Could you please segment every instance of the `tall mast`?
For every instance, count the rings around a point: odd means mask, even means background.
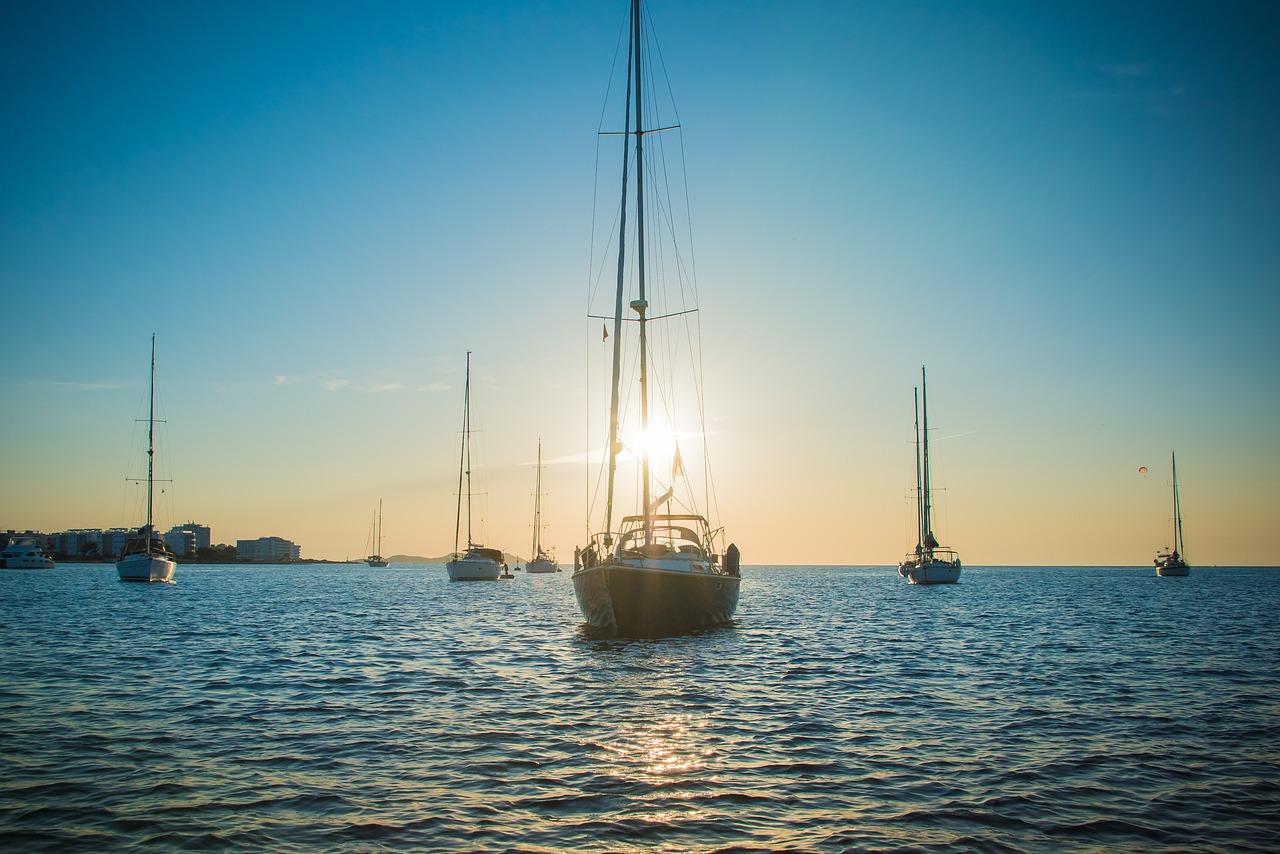
[[[1182,541],[1182,522],[1180,512],[1180,501],[1178,492],[1176,472],[1176,453],[1171,451],[1171,460],[1173,483],[1174,534],[1174,550],[1180,554],[1183,550],[1184,544]]]
[[[460,452],[459,476],[457,498],[457,509],[455,523],[455,556],[458,551],[463,490],[463,483],[464,471],[467,471],[468,505],[468,542],[470,546],[470,495],[467,446],[469,434],[469,363],[470,351],[466,353],[466,377],[464,389],[463,431],[462,446]]]
[[[923,532],[923,541],[927,548],[933,548],[927,544],[934,539],[931,526],[931,488],[928,443],[927,386],[926,382],[925,367],[922,365],[922,375],[921,392],[923,408],[923,489],[921,498],[923,509],[921,520]]]
[[[530,560],[536,559],[540,552],[540,527],[541,471],[542,473],[541,452],[542,441],[539,437],[537,457],[537,470],[535,484],[534,532],[533,547]]]
[[[633,0],[632,8],[634,49],[636,153],[637,165],[636,175],[638,299],[630,304],[639,316],[639,370],[642,446],[642,493],[645,545],[652,543],[652,527],[650,501],[650,466],[648,440],[649,414],[649,399],[647,387],[646,284],[645,278],[644,223],[644,203],[643,130],[642,109],[643,92],[642,81],[641,0]]]
[[[467,510],[468,531],[467,540],[468,548],[471,548],[473,540],[472,527],[472,475],[470,449],[470,422],[469,399],[469,362],[470,350],[467,354],[467,367],[465,388],[464,419],[464,439]]]
[[[920,550],[923,546],[923,532],[922,528],[923,518],[922,502],[921,461],[919,388],[914,388],[913,393],[915,405],[915,440],[916,462],[917,534],[918,538],[917,549]]]
[[[619,412],[622,329],[625,282],[625,253],[626,221],[630,139],[630,105],[632,86],[631,58],[637,46],[630,40],[627,69],[626,104],[623,139],[624,143],[620,211],[619,240],[614,325],[614,341],[612,353],[612,374],[608,460],[608,483],[605,526],[605,546],[612,545],[612,515],[616,469],[616,459],[619,448]]]
[[[377,529],[377,536],[376,555],[381,556],[381,541],[382,519],[382,499],[380,499],[378,508]]]
[[[152,547],[153,521],[153,504],[154,418],[155,351],[155,333],[153,333],[151,344],[150,382],[149,400],[148,437],[147,515],[146,524],[146,554],[150,556]]]

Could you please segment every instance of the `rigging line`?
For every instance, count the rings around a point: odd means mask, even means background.
[[[695,301],[697,300],[696,285],[696,256],[694,255],[692,235],[692,216],[688,190],[688,176],[683,138],[683,131],[679,135],[683,184],[684,184],[687,217],[686,221],[689,228],[689,243]],[[663,74],[663,79],[667,85],[668,93],[676,124],[681,125],[682,121],[679,115],[678,106],[671,84],[670,78],[661,49],[660,43],[656,37],[656,30],[651,21],[649,27],[654,34],[654,44]]]
[[[607,111],[609,96],[612,90],[612,85],[616,75],[617,65],[617,59],[620,53],[620,48],[623,34],[626,30],[631,15],[623,15],[615,45],[615,51],[610,66],[610,75],[607,83],[600,116],[598,120],[597,130],[603,127],[604,118]]]
[[[705,371],[701,330],[701,314],[693,320],[697,343],[697,352],[694,381],[698,402],[703,442],[704,482],[707,509],[718,517],[720,510],[711,467],[706,425],[705,390]],[[678,135],[681,161],[681,174],[685,198],[686,222],[690,260],[690,284],[694,305],[700,307],[695,245],[692,230],[692,213],[688,183],[687,159],[682,130]],[[649,26],[667,89],[676,125],[682,125],[669,74],[654,25],[650,19]],[[695,335],[689,334],[688,339],[692,356]],[[684,321],[687,330],[690,321],[687,316]]]
[[[591,278],[589,282],[589,291],[587,308],[589,312],[599,289],[610,258],[608,252],[602,252],[600,265],[597,272],[588,271]],[[620,206],[615,206],[613,222],[605,242],[606,246],[612,243],[613,238],[617,231],[621,214]],[[593,212],[593,229],[594,225],[594,210]]]

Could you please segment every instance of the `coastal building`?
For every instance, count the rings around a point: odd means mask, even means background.
[[[200,549],[209,549],[211,544],[211,528],[192,521],[178,525],[174,525],[164,536],[165,543],[174,554],[186,557],[194,557]]]
[[[175,555],[181,557],[194,557],[196,553],[195,536],[191,531],[175,527],[163,535],[163,539],[168,549]]]
[[[300,559],[300,546],[286,539],[270,536],[250,540],[242,539],[236,541],[236,557],[238,561],[261,562],[286,562]]]
[[[190,532],[194,537],[194,545],[196,550],[203,549],[207,549],[211,547],[211,527],[192,521],[188,521],[179,525],[175,525],[170,531],[176,531],[180,530]]]
[[[101,555],[115,558],[122,555],[128,539],[135,534],[135,530],[130,528],[114,528],[102,530],[99,535],[99,550]]]
[[[97,529],[71,529],[54,534],[52,538],[53,542],[53,553],[64,556],[71,557],[83,556],[88,557],[96,557],[100,555],[100,537],[101,531]]]

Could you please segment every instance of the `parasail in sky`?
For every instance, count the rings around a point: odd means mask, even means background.
[[[1145,466],[1140,466],[1138,469],[1138,473],[1143,476],[1146,476],[1148,472],[1148,468]]]

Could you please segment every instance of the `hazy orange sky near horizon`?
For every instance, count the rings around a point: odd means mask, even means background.
[[[1280,117],[1275,12],[1243,6],[1226,15],[1210,5],[905,7],[895,4],[687,4],[648,2],[683,128],[662,144],[687,167],[716,516],[749,564],[890,564],[913,544],[912,389],[927,362],[939,538],[971,565],[1146,565],[1169,540],[1168,453],[1178,451],[1188,556],[1194,566],[1276,564],[1268,536],[1280,515],[1279,243]],[[38,6],[10,14],[3,113],[11,124],[0,163],[0,273],[9,321],[0,345],[5,414],[0,420],[0,529],[137,526],[144,407],[149,335],[158,334],[162,525],[193,519],[212,526],[215,543],[275,534],[299,542],[304,557],[360,558],[378,499],[384,500],[384,552],[437,556],[452,549],[464,354],[473,350],[479,540],[524,555],[530,548],[535,445],[544,438],[547,539],[565,563],[584,536],[597,473],[583,457],[603,444],[609,347],[589,313],[610,303],[606,247],[621,166],[611,131],[622,113],[601,105],[626,4],[481,2],[312,9],[141,6],[66,16]],[[675,428],[698,494],[702,429],[687,398]],[[619,501],[635,507],[634,461],[625,460]]]

